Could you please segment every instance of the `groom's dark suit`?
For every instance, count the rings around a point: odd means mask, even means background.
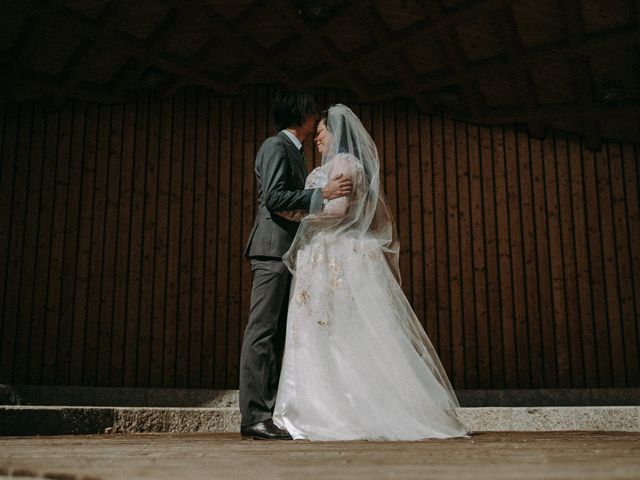
[[[286,134],[281,132],[263,142],[257,154],[254,169],[258,185],[258,208],[245,253],[251,260],[253,279],[249,320],[244,336],[240,365],[240,406],[243,427],[271,418],[276,395],[281,365],[281,358],[284,345],[287,309],[291,276],[287,268],[281,261],[282,256],[289,248],[299,225],[280,216],[273,212],[292,210],[308,210],[314,190],[304,190],[306,168],[302,154]]]

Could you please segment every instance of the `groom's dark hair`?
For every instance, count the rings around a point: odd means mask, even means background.
[[[280,130],[295,126],[300,126],[308,116],[317,113],[317,108],[315,100],[311,94],[303,91],[285,90],[281,90],[276,93],[273,108],[273,112],[277,129]]]

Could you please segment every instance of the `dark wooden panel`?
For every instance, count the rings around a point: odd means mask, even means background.
[[[610,343],[613,380],[613,386],[618,387],[625,385],[625,342],[623,336],[619,294],[618,269],[616,254],[616,233],[613,220],[610,166],[611,160],[609,143],[607,143],[600,153],[596,155],[596,171],[598,198],[600,209],[600,233],[602,240],[602,259],[604,274],[605,307],[608,319],[608,338]]]
[[[201,89],[187,89],[163,100],[145,92],[129,105],[100,106],[79,102],[66,104],[59,112],[46,113],[36,104],[2,105],[0,113],[2,163],[0,170],[0,309],[0,377],[7,383],[237,388],[239,354],[250,302],[251,272],[243,251],[253,220],[257,192],[252,160],[264,139],[275,132],[271,111],[275,91],[270,87],[259,87],[244,97],[221,98]],[[607,141],[598,154],[585,149],[578,137],[554,131],[543,141],[530,138],[520,126],[482,127],[460,123],[444,114],[425,117],[403,99],[376,104],[352,104],[378,145],[384,189],[400,233],[402,285],[457,388],[494,388],[639,386],[640,178],[638,144]],[[321,109],[337,102],[349,103],[348,91],[320,90],[316,92]],[[321,161],[309,138],[304,145],[309,170]]]
[[[143,304],[148,305],[148,300],[142,296],[140,290],[143,271],[142,271],[145,219],[144,215],[145,195],[146,156],[148,151],[149,107],[148,95],[143,95],[135,106],[134,117],[135,127],[130,151],[126,158],[132,172],[129,186],[130,210],[129,218],[124,220],[128,226],[127,253],[127,280],[125,296],[123,304],[125,318],[124,327],[125,340],[123,344],[124,350],[121,356],[123,373],[122,384],[126,386],[136,386],[139,364],[147,365],[147,355],[141,355],[144,346],[148,345],[148,312],[143,317],[141,310]],[[145,354],[149,349],[144,349]]]
[[[74,310],[72,338],[72,347],[69,380],[70,384],[75,385],[85,384],[85,366],[88,361],[88,348],[89,318],[89,297],[91,277],[93,234],[94,205],[97,170],[97,162],[99,123],[99,111],[96,105],[88,104],[87,108],[82,155],[82,173],[80,179],[80,222],[77,234],[78,242],[77,262],[75,268],[76,289]]]
[[[484,235],[483,240],[485,251],[487,300],[487,318],[490,347],[490,356],[487,360],[490,366],[491,388],[499,388],[504,385],[504,354],[502,338],[501,290],[498,248],[498,231],[495,180],[495,163],[493,155],[493,131],[489,128],[480,128],[480,144],[479,167],[481,174],[481,187]]]
[[[78,256],[78,234],[80,230],[80,199],[83,170],[82,165],[86,107],[86,102],[77,102],[71,106],[71,122],[69,145],[69,166],[65,180],[66,188],[66,210],[64,229],[64,244],[62,274],[60,294],[60,324],[56,363],[55,383],[69,384],[73,331],[74,333],[74,320],[76,281],[76,263]]]
[[[623,146],[618,142],[610,142],[608,146],[609,158],[609,174],[610,178],[613,225],[613,231],[615,240],[614,253],[616,261],[616,275],[621,322],[622,343],[624,347],[625,373],[624,385],[628,384],[630,379],[640,377],[640,359],[634,319],[636,313],[634,307],[634,280],[631,274],[631,259],[629,245],[628,211],[624,180],[625,176],[623,162]]]
[[[536,282],[535,289],[539,304],[537,308],[538,313],[537,328],[540,339],[541,360],[540,371],[542,385],[553,385],[557,384],[555,347],[554,338],[552,295],[550,277],[550,253],[549,230],[547,220],[548,204],[546,196],[547,184],[543,142],[539,140],[530,140],[530,172],[532,179],[532,199],[534,214],[533,218],[535,235],[534,239],[536,260]]]
[[[151,385],[151,371],[154,335],[155,330],[155,296],[157,237],[159,187],[158,189],[159,167],[161,114],[161,102],[151,101],[148,107],[147,132],[145,141],[146,151],[143,158],[144,166],[144,187],[142,231],[142,243],[140,249],[142,268],[140,281],[137,290],[137,295],[132,295],[133,299],[137,299],[138,307],[137,313],[140,329],[138,336],[139,353],[137,359],[136,386],[147,387]]]
[[[469,244],[471,259],[470,263],[471,269],[470,273],[473,290],[474,332],[477,340],[476,357],[476,378],[472,380],[478,388],[491,388],[492,384],[491,375],[491,332],[489,323],[486,254],[486,249],[482,179],[483,174],[481,156],[481,129],[475,126],[468,126],[466,134],[468,135],[467,162],[469,198],[470,234]]]
[[[607,387],[613,384],[613,374],[611,368],[611,357],[608,326],[608,315],[605,302],[604,271],[602,259],[602,246],[600,212],[596,163],[596,154],[592,152],[585,152],[584,159],[584,176],[586,196],[585,210],[587,218],[589,260],[591,269],[590,279],[591,295],[591,306],[593,313],[597,348],[598,380],[599,385]]]
[[[464,384],[466,388],[478,388],[479,370],[475,283],[474,260],[474,255],[472,239],[472,217],[469,149],[477,146],[477,141],[470,145],[472,141],[466,124],[456,123],[456,141],[458,200],[459,201],[460,275],[463,328],[464,362],[465,380]]]
[[[407,277],[411,287],[411,295],[410,300],[422,324],[429,334],[427,319],[424,315],[425,310],[424,287],[424,267],[426,259],[426,252],[423,247],[422,240],[424,236],[424,222],[421,215],[423,206],[422,197],[422,177],[420,157],[421,153],[420,117],[411,109],[406,109],[407,122],[406,137],[403,141],[407,143],[407,161],[409,165],[407,192],[409,225],[410,231],[410,252],[411,276]],[[360,117],[366,117],[361,110]],[[411,162],[411,159],[417,159],[417,162]]]
[[[206,189],[205,212],[205,263],[204,272],[207,283],[204,292],[204,333],[205,341],[202,348],[202,386],[214,386],[216,378],[221,378],[216,361],[216,353],[221,350],[216,348],[219,323],[216,316],[216,303],[218,296],[216,289],[216,279],[218,252],[218,189],[217,185],[218,179],[219,154],[218,131],[220,123],[220,102],[208,94],[207,113],[207,132],[211,135],[207,147]]]
[[[156,182],[155,233],[153,290],[152,294],[151,335],[150,376],[149,385],[156,387],[166,385],[163,381],[164,375],[164,354],[165,328],[167,312],[167,268],[169,257],[168,245],[169,223],[169,217],[168,213],[170,193],[171,144],[173,127],[173,99],[162,100],[160,112],[160,119],[158,140],[159,144]]]
[[[180,256],[179,260],[177,309],[175,317],[177,322],[176,341],[176,386],[183,388],[187,386],[189,374],[189,358],[191,325],[192,319],[190,306],[191,302],[192,285],[191,281],[193,268],[192,260],[193,222],[193,204],[195,157],[195,91],[189,90],[186,95],[183,113],[184,119],[182,165],[182,180],[180,190],[181,195],[180,204]]]
[[[55,150],[55,165],[51,227],[51,254],[49,264],[49,275],[47,292],[45,325],[44,332],[44,360],[42,378],[53,378],[55,383],[55,367],[58,350],[58,343],[60,332],[60,323],[61,317],[64,313],[60,299],[63,277],[62,267],[64,262],[64,247],[66,239],[65,224],[67,213],[66,199],[69,179],[68,173],[71,127],[71,110],[67,108],[60,112],[59,125]]]
[[[5,259],[4,266],[0,271],[0,291],[2,295],[3,325],[0,341],[0,372],[3,372],[2,376],[10,377],[15,367],[15,356],[16,336],[19,326],[17,322],[17,312],[20,283],[19,277],[14,272],[20,272],[22,260],[22,237],[25,223],[20,220],[24,215],[26,201],[24,194],[25,190],[26,172],[28,165],[29,131],[31,126],[32,110],[26,105],[16,106],[9,111],[5,133],[6,139],[2,146],[3,166],[0,181],[3,194],[0,198],[3,204],[0,219],[3,225],[0,235],[0,248]]]
[[[492,128],[493,134],[494,166],[494,184],[496,199],[497,236],[499,265],[501,316],[504,363],[504,371],[505,385],[518,385],[518,362],[516,346],[515,309],[513,294],[513,279],[510,232],[511,224],[511,218],[510,203],[508,197],[507,154],[504,128]]]
[[[216,217],[218,225],[216,273],[216,281],[215,294],[217,298],[215,316],[216,327],[215,346],[215,375],[216,383],[226,387],[227,381],[228,352],[231,347],[228,342],[229,326],[228,308],[229,304],[229,291],[230,247],[229,243],[230,223],[230,202],[231,164],[230,160],[231,146],[231,98],[223,98],[220,103],[218,126],[217,189],[218,199]]]
[[[625,143],[622,148],[622,172],[624,180],[623,192],[625,200],[626,216],[626,223],[628,239],[627,249],[630,258],[629,265],[630,272],[629,276],[631,291],[630,299],[633,305],[633,313],[629,321],[631,332],[629,336],[634,336],[636,348],[640,351],[640,183],[640,151],[637,145]],[[635,367],[638,367],[637,361]]]
[[[48,328],[58,319],[53,317],[49,308],[49,302],[54,302],[54,298],[49,297],[52,287],[51,269],[53,252],[57,246],[53,244],[55,211],[54,210],[56,182],[60,113],[46,114],[45,145],[43,152],[43,173],[40,191],[39,222],[39,238],[36,263],[37,273],[35,288],[36,295],[33,300],[33,316],[29,363],[29,383],[46,383],[51,380],[43,375],[46,367],[53,364],[51,345],[54,340],[53,336],[47,336]],[[46,352],[49,356],[45,357]]]
[[[32,326],[32,299],[34,298],[36,262],[35,253],[37,251],[38,233],[39,194],[42,165],[44,138],[44,129],[45,119],[41,112],[32,106],[33,113],[30,136],[29,155],[25,160],[28,164],[26,188],[26,201],[24,221],[24,237],[22,242],[23,256],[20,285],[17,319],[18,329],[15,340],[14,366],[11,377],[14,384],[17,378],[24,382],[28,375],[31,330]]]
[[[190,290],[191,294],[190,311],[191,320],[188,359],[188,387],[199,387],[202,381],[202,356],[204,336],[204,324],[203,307],[205,278],[204,273],[204,257],[205,233],[207,150],[208,133],[207,128],[208,106],[205,92],[197,91],[194,101],[194,148],[193,195],[192,199],[193,209],[192,261],[191,274],[192,281]]]

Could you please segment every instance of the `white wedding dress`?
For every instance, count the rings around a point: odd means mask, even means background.
[[[294,439],[325,440],[414,440],[467,435],[468,430],[456,416],[457,400],[436,354],[395,277],[375,236],[353,236],[347,231],[338,235],[320,230],[296,252],[295,268],[288,313],[285,351],[273,419],[276,425],[289,431]],[[306,189],[324,185],[329,171],[350,170],[352,175],[362,174],[362,166],[355,164],[349,155],[339,154],[330,164],[315,170],[308,176]],[[326,203],[322,211],[328,215],[349,208],[348,200],[343,198]]]

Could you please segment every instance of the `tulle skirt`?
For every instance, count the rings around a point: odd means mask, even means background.
[[[443,438],[466,435],[468,430],[455,414],[459,405],[436,353],[387,264],[381,248],[372,240],[320,233],[307,245],[298,251],[289,307],[284,357],[274,413],[274,423],[289,431],[295,439],[326,440],[417,440],[427,438]]]

